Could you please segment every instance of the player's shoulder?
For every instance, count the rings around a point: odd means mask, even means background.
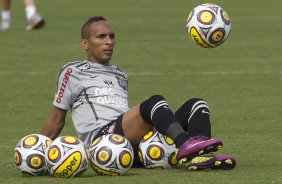
[[[76,72],[82,71],[90,69],[90,64],[86,61],[73,61],[69,62],[63,65],[60,69],[61,72],[65,71],[69,71]]]
[[[67,68],[77,69],[81,69],[86,67],[87,69],[87,67],[90,68],[90,66],[87,61],[72,61],[70,62],[69,62],[63,65],[60,69],[61,70],[63,70]]]
[[[84,69],[89,67],[90,69],[90,66],[87,66],[87,63],[89,62],[83,61],[71,61],[73,62],[69,62],[63,65],[60,69],[58,74],[58,78],[64,78],[68,77],[67,78],[71,76],[75,76],[77,78],[81,78],[79,77],[80,75],[80,70],[81,72],[84,67]]]

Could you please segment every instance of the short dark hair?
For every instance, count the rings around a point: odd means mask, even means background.
[[[108,21],[102,16],[92,16],[94,17],[90,17],[83,25],[81,29],[81,39],[85,39],[89,38],[90,34],[90,27],[92,23],[103,20],[106,21]]]

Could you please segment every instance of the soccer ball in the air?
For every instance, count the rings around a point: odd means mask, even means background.
[[[55,139],[50,145],[47,149],[45,154],[46,164],[47,168],[51,175],[55,176],[56,177],[67,178],[79,176],[83,174],[86,170],[88,166],[89,161],[88,160],[88,153],[87,149],[82,141],[72,136],[63,136]]]
[[[205,48],[213,48],[218,46],[224,42],[227,39],[231,29],[231,21],[229,16],[226,11],[219,6],[214,4],[206,3],[208,4],[202,4],[194,8],[190,13],[188,17],[186,26],[188,34],[193,41],[198,45]]]
[[[111,176],[115,176],[124,175],[131,167],[133,163],[134,156],[132,147],[128,140],[121,135],[113,134],[108,134],[100,137],[95,140],[89,148],[91,164],[93,169],[98,175]]]
[[[178,162],[176,158],[176,147],[173,141],[168,137],[164,135],[163,135],[155,130],[148,132],[143,138],[140,143],[139,146],[138,154],[141,161],[146,168],[169,168],[177,165]]]
[[[14,160],[16,165],[22,174],[28,176],[40,176],[45,175],[47,174],[47,170],[45,166],[45,154],[46,148],[52,143],[51,139],[43,135],[37,134],[31,134],[22,138],[18,143],[15,148],[14,153]]]

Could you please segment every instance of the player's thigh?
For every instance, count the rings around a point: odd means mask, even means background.
[[[145,122],[141,116],[139,109],[140,105],[136,105],[120,116],[115,120],[114,120],[101,128],[95,136],[94,140],[99,137],[106,134],[113,133],[121,135],[125,137],[130,142],[132,146],[135,151],[138,149],[138,146],[144,135],[151,130],[152,130],[152,126]]]
[[[125,138],[127,138],[135,149],[138,147],[139,143],[142,139],[145,134],[152,129],[152,126],[145,122],[141,116],[139,108],[140,108],[140,105],[136,105],[129,110],[123,114],[122,123],[122,127],[124,134]]]

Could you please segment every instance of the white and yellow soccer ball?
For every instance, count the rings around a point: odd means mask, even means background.
[[[89,162],[88,151],[85,145],[82,141],[75,137],[71,136],[63,136],[56,138],[50,145],[47,149],[45,155],[46,165],[49,172],[52,176],[63,178],[67,178],[79,176],[83,174],[86,170],[88,167]]]
[[[173,141],[168,137],[158,132],[154,129],[146,134],[141,141],[139,145],[138,154],[141,161],[146,168],[162,168],[160,169],[170,168],[177,165],[179,163],[178,162],[176,158],[176,147]]]
[[[186,27],[189,35],[193,42],[202,47],[207,48],[213,48],[218,46],[222,44],[228,37],[231,30],[231,22],[230,18],[228,14],[224,9],[217,5],[208,3],[206,4],[202,4],[194,8],[190,13],[187,19]]]
[[[22,138],[18,143],[15,148],[14,153],[14,160],[16,165],[22,174],[28,176],[39,176],[46,175],[48,172],[45,166],[45,154],[46,148],[52,143],[51,139],[43,135],[37,134],[31,134]]]
[[[93,169],[98,175],[109,176],[114,176],[125,175],[131,167],[133,163],[134,155],[133,149],[131,145],[127,139],[120,135],[114,134],[108,134],[100,137],[95,140],[89,148],[91,164]]]

